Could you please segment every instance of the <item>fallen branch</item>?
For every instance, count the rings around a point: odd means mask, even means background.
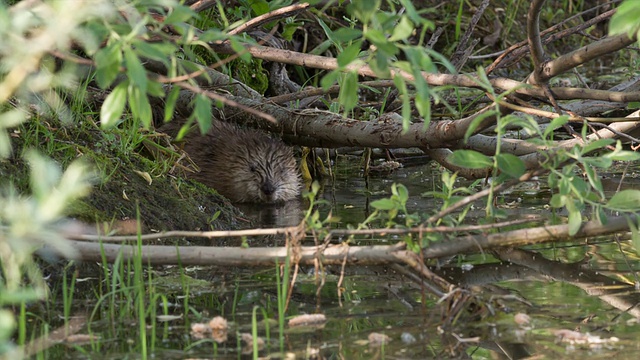
[[[269,61],[327,70],[335,70],[340,68],[336,59],[322,56],[309,54],[257,45],[244,44],[244,47],[253,57]],[[551,89],[557,100],[567,100],[586,99],[622,102],[640,101],[640,92],[627,93],[579,88],[556,87]],[[474,74],[463,74],[459,75],[428,73],[422,71],[421,75],[430,86],[441,86],[448,85],[482,89]],[[518,94],[546,99],[545,91],[539,86],[527,85],[522,82],[505,78],[496,78],[488,80],[494,88],[504,91],[513,91]],[[609,51],[622,48],[634,43],[637,39],[622,35],[605,39],[566,55],[571,59],[575,58],[575,54],[587,49],[590,55],[589,59],[602,55],[601,51],[595,51],[596,46],[604,47]],[[350,64],[343,69],[347,71],[356,71],[358,75],[379,78],[369,65],[357,64]],[[231,55],[237,53],[228,42],[223,43],[210,43],[209,45],[218,53]],[[414,81],[414,75],[400,70],[391,70],[391,77],[399,76],[409,81]],[[556,71],[557,62],[553,62],[554,68],[545,69],[544,71]],[[575,66],[572,61],[571,66]]]
[[[66,235],[68,239],[73,240],[112,243],[138,241],[147,241],[180,237],[188,237],[209,238],[259,236],[264,236],[285,235],[302,231],[301,227],[297,226],[295,227],[287,227],[260,229],[203,231],[170,231],[137,235],[124,235],[120,236],[104,235],[82,234],[70,234]],[[366,235],[373,236],[402,235],[414,233],[450,233],[455,232],[459,233],[503,228],[506,226],[510,226],[534,222],[541,222],[543,218],[536,216],[527,216],[526,218],[490,224],[451,227],[443,226],[438,226],[426,228],[417,227],[406,229],[399,228],[389,229],[334,229],[329,231],[327,237],[329,240],[337,236],[359,236]]]
[[[144,264],[157,265],[173,265],[180,264],[184,266],[202,265],[225,266],[272,266],[285,263],[286,258],[290,255],[290,251],[284,247],[258,247],[250,248],[189,246],[185,247],[171,246],[143,245],[142,250],[142,260]],[[330,264],[341,265],[346,256],[348,264],[366,265],[396,263],[401,262],[396,253],[406,251],[404,242],[389,246],[349,246],[345,244],[331,245],[321,252],[320,257],[323,264]],[[137,254],[137,245],[121,245],[94,243],[70,240],[76,253],[70,257],[75,260],[102,262],[103,256],[109,262],[114,262],[122,252],[122,258],[126,261],[134,258]],[[317,259],[319,247],[300,247],[300,265],[313,265]],[[56,250],[47,246],[39,252],[50,254]]]
[[[484,251],[505,247],[516,247],[553,241],[565,241],[629,231],[629,221],[638,221],[621,216],[608,219],[607,225],[603,225],[596,221],[585,222],[576,235],[570,235],[568,225],[556,225],[510,231],[486,235],[469,235],[432,243],[422,251],[425,259]],[[189,247],[146,245],[141,247],[143,263],[153,265],[165,265],[180,264],[184,266],[195,265],[232,266],[271,266],[284,263],[290,252],[287,248],[262,247],[246,248],[193,246]],[[324,264],[372,265],[377,264],[405,263],[414,257],[403,242],[393,245],[353,246],[344,243],[325,246],[298,247],[296,252],[300,265],[315,265],[319,260]],[[119,245],[70,240],[75,253],[68,256],[74,260],[102,262],[103,256],[109,262],[113,262],[122,253],[123,260],[130,260],[137,255],[137,245]],[[53,247],[45,246],[38,253],[49,258],[52,253],[61,255]]]

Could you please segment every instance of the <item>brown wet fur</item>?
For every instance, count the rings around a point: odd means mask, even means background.
[[[297,198],[300,193],[301,184],[299,171],[292,150],[278,139],[274,139],[257,130],[240,128],[238,126],[214,120],[210,131],[204,136],[199,133],[198,129],[192,129],[184,139],[184,149],[200,169],[199,173],[190,173],[189,177],[215,189],[233,202],[246,203],[279,203]],[[175,137],[182,124],[174,121],[164,126],[158,130]]]

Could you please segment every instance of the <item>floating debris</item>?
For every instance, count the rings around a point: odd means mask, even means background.
[[[159,315],[155,318],[159,321],[162,322],[166,322],[171,321],[178,320],[183,318],[183,315]]]
[[[620,340],[616,337],[612,337],[605,339],[599,337],[588,333],[583,333],[576,331],[564,329],[554,331],[554,335],[556,336],[559,341],[568,343],[572,345],[591,345],[589,346],[608,344],[617,342]]]
[[[216,316],[209,322],[209,326],[211,330],[212,339],[218,343],[222,343],[227,341],[228,337],[228,324],[227,320],[220,316]]]
[[[253,352],[253,342],[254,340],[252,335],[248,333],[243,333],[240,335],[242,342],[243,340],[244,345],[241,351],[243,355],[252,354]],[[264,349],[265,345],[265,343],[263,339],[259,337],[258,337],[256,341],[257,341],[258,349],[259,351]]]
[[[193,338],[200,340],[205,338],[209,336],[211,332],[211,328],[206,324],[200,323],[193,323],[191,326],[191,334]]]
[[[90,343],[94,341],[96,341],[100,339],[98,336],[89,334],[77,334],[73,335],[70,335],[65,338],[64,342],[69,345],[77,345]]]
[[[202,323],[193,323],[191,326],[191,334],[194,338],[199,339],[203,339],[210,336],[215,342],[220,343],[226,342],[228,338],[228,324],[227,320],[219,316],[215,316],[217,317],[212,318],[208,324]]]
[[[514,317],[514,321],[516,324],[521,326],[529,324],[531,320],[530,316],[524,313],[517,313]]]
[[[416,342],[417,340],[411,333],[407,332],[403,332],[401,335],[401,341],[405,344],[411,344]]]
[[[325,314],[306,314],[304,315],[297,316],[289,320],[288,324],[290,328],[291,327],[311,325],[315,326],[319,325],[323,325],[327,321]]]
[[[373,332],[375,333],[370,333],[368,337],[370,347],[371,346],[380,346],[384,344],[388,344],[391,340],[391,338],[385,334],[377,333]]]

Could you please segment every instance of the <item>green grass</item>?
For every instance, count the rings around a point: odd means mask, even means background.
[[[291,264],[290,263],[290,257],[287,255],[283,269],[282,278],[280,275],[280,267],[278,263],[276,266],[276,276],[277,298],[278,320],[280,352],[284,352],[284,325],[287,307],[287,303],[289,291],[290,273]],[[288,250],[289,255],[290,250]]]

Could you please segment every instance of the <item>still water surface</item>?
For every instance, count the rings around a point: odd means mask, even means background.
[[[204,358],[234,359],[251,357],[251,349],[245,348],[238,334],[251,332],[253,310],[257,308],[257,321],[263,321],[266,314],[272,321],[267,339],[263,322],[258,326],[259,335],[265,339],[265,348],[258,354],[272,358],[354,359],[497,358],[598,358],[635,359],[640,349],[640,329],[636,307],[640,298],[633,284],[637,281],[633,271],[640,269],[637,255],[628,242],[617,243],[610,239],[591,239],[580,244],[548,244],[529,249],[542,254],[527,260],[526,266],[501,263],[489,254],[471,255],[440,262],[433,270],[453,283],[464,284],[467,292],[479,300],[467,302],[461,316],[447,323],[449,309],[418,285],[389,267],[367,267],[347,268],[344,280],[339,267],[325,267],[325,281],[318,292],[318,279],[309,268],[300,269],[286,316],[321,313],[326,315],[327,321],[322,327],[290,328],[286,326],[283,341],[278,340],[277,303],[276,270],[187,268],[184,274],[195,280],[189,288],[188,305],[184,299],[184,280],[174,287],[167,284],[173,270],[165,269],[156,273],[157,286],[164,294],[169,314],[184,316],[156,323],[155,328],[147,330],[148,348],[153,357],[165,359]],[[413,211],[423,213],[432,211],[439,203],[420,194],[438,189],[440,174],[429,165],[400,169],[389,176],[365,179],[357,176],[357,163],[338,164],[335,181],[325,184],[322,195],[329,205],[321,207],[325,216],[329,210],[341,219],[338,226],[356,225],[369,216],[369,201],[388,196],[392,182],[404,183],[412,194],[407,206]],[[140,358],[140,330],[134,319],[128,322],[103,318],[93,323],[92,330],[100,336],[100,345],[54,346],[42,354],[45,358],[93,358],[107,359]],[[513,216],[549,212],[544,207],[548,199],[543,181],[533,181],[500,197],[500,203],[511,204]],[[190,333],[192,323],[205,322],[216,315],[225,316],[230,326],[229,341],[218,345],[209,339],[197,340]],[[369,339],[371,333],[386,334],[391,341],[384,345],[372,345]],[[485,215],[481,202],[471,213],[478,218]],[[281,215],[265,216],[260,218],[281,221]],[[293,209],[291,220],[299,217]],[[87,304],[91,312],[96,304]]]

